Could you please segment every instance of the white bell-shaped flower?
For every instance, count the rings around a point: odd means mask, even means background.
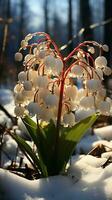
[[[83,75],[83,68],[79,65],[74,65],[74,67],[72,67],[71,72],[72,74],[73,72],[74,76],[79,77]]]
[[[83,59],[85,56],[85,55],[82,50],[79,50],[77,54],[77,56],[79,59]]]
[[[69,98],[73,100],[76,98],[78,88],[77,90],[77,88],[74,84],[74,86],[69,85],[71,86],[66,87],[65,93],[67,98]]]
[[[22,61],[23,57],[23,55],[19,52],[18,51],[15,55],[15,60],[18,61]]]
[[[27,54],[24,59],[26,64],[28,65],[26,66],[30,66],[29,67],[35,64],[36,59],[35,55],[31,54]]]
[[[44,59],[46,55],[46,51],[44,50],[40,50],[38,53],[39,60],[40,59]]]
[[[23,82],[27,80],[27,73],[25,71],[21,71],[18,75],[18,80],[21,82]]]
[[[44,58],[44,63],[46,67],[51,69],[55,67],[55,59],[53,55],[49,55]]]
[[[75,100],[78,104],[79,103],[81,99],[85,96],[86,96],[87,92],[87,90],[82,88],[78,90],[77,93]]]
[[[33,87],[35,87],[37,86],[37,79],[38,75],[37,71],[30,69],[28,73],[28,78],[30,82],[31,80]]]
[[[109,67],[105,66],[103,70],[104,74],[107,76],[111,75],[112,73],[112,69]]]
[[[93,73],[94,79],[99,79],[99,77],[102,81],[103,79],[103,73],[102,69],[98,68],[97,67]]]
[[[59,98],[57,98],[59,97],[54,94],[50,94],[45,97],[45,102],[47,106],[51,106],[51,107],[59,105],[58,104]]]
[[[105,101],[110,103],[110,107],[112,104],[112,99],[108,97],[106,97]]]
[[[55,117],[54,116],[53,110],[50,108],[48,108],[42,107],[40,112],[40,116],[39,114],[41,120],[48,122],[52,119],[53,121]]]
[[[104,56],[100,56],[95,59],[95,64],[96,68],[102,68],[107,65],[107,61],[105,57]]]
[[[35,116],[33,115],[38,115],[40,112],[40,106],[35,102],[30,102],[27,107],[28,110],[30,115]]]
[[[53,93],[54,91],[54,95],[55,93],[58,97],[60,93],[60,86],[59,88],[56,84],[54,87]]]
[[[21,85],[23,84],[16,84],[14,88],[14,93],[20,93],[18,92],[22,91],[23,86]]]
[[[31,81],[25,81],[23,84],[25,90],[28,91],[32,90],[32,85]]]
[[[110,113],[110,103],[106,101],[101,101],[98,107],[98,110],[102,113],[100,114],[107,115]]]
[[[83,97],[80,102],[80,106],[86,109],[87,108],[94,108],[94,97],[92,96],[85,96],[87,97]]]
[[[28,42],[26,40],[22,40],[21,43],[21,47],[24,47],[28,45]]]
[[[32,90],[27,91],[29,90],[23,90],[22,93],[24,97],[24,100],[27,101],[32,101],[34,98],[34,91]]]
[[[106,89],[103,88],[97,92],[95,96],[95,105],[98,106],[99,105],[102,100],[103,102],[106,96]]]
[[[56,74],[60,74],[62,72],[63,68],[63,63],[61,59],[60,58],[56,58],[55,61],[55,67],[54,65],[55,71],[58,73]]]
[[[63,119],[63,123],[66,125],[71,127],[75,125],[76,121],[75,123],[75,115],[71,112],[69,113],[64,114]]]
[[[38,76],[36,82],[37,86],[41,88],[46,88],[48,84],[48,77],[46,76]]]
[[[75,111],[77,107],[77,105],[75,101],[69,101],[68,103],[68,107],[71,111]]]
[[[96,79],[91,79],[86,81],[86,85],[87,89],[88,89],[93,92],[98,91],[96,90],[100,90],[102,85],[101,86],[101,81],[97,79],[95,80]]]
[[[16,93],[15,98],[15,103],[18,103],[19,104],[24,102],[24,96],[22,92],[20,93]]]
[[[39,52],[39,50],[36,46],[33,50],[33,55],[34,53],[36,57],[37,56]]]
[[[27,36],[26,34],[25,41],[27,41],[27,42],[32,39],[32,34],[30,32]]]
[[[45,88],[40,88],[36,96],[35,97],[37,101],[39,101],[40,104],[45,102],[45,100],[46,96],[50,94],[49,90]]]
[[[16,106],[14,110],[15,115],[18,117],[23,117],[25,110],[25,108],[21,106]]]
[[[106,97],[106,89],[104,88],[100,88],[102,89],[98,91],[97,94],[102,97],[104,97],[102,98]]]
[[[96,112],[95,109],[87,109],[79,108],[77,111],[76,109],[75,116],[77,122],[82,120],[85,119],[85,118],[90,116]]]
[[[95,48],[91,46],[88,47],[88,52],[90,52],[92,54],[96,53],[95,52]]]
[[[109,46],[105,44],[103,45],[102,46],[103,50],[106,52],[110,51],[109,50]]]

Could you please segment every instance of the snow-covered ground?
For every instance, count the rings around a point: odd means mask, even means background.
[[[33,180],[33,181],[25,179],[11,173],[6,170],[0,169],[0,185],[1,195],[0,199],[3,200],[72,200],[76,199],[83,200],[100,200],[98,199],[107,200],[111,200],[112,198],[112,164],[108,165],[106,168],[102,168],[102,165],[106,162],[107,158],[96,158],[90,155],[82,155],[80,156],[75,156],[73,160],[74,160],[70,168],[69,167],[68,175],[64,176],[61,175],[37,180]]]
[[[108,164],[104,169],[103,166],[109,157],[112,157],[112,141],[108,141],[103,139],[104,135],[108,134],[108,130],[112,130],[112,126],[108,126],[110,127],[105,127],[102,138],[98,135],[86,135],[77,146],[77,155],[73,156],[71,165],[66,175],[61,175],[47,178],[43,178],[38,180],[28,180],[24,178],[18,176],[8,171],[9,170],[0,169],[0,199],[3,200],[60,200],[72,200],[76,199],[83,200],[100,200],[98,199],[107,200],[112,200],[112,164]],[[101,158],[98,158],[91,155],[79,155],[80,152],[86,153],[99,144],[103,144],[107,148],[107,152],[102,153]],[[9,141],[8,142],[6,147],[10,153],[12,148],[12,157],[14,153],[14,149],[16,149],[16,145],[13,140],[10,138],[6,140]]]
[[[112,158],[112,125],[106,127],[94,129],[94,134],[91,134],[91,128],[76,147],[76,155],[72,157],[72,161],[71,165],[68,169],[67,175],[62,175],[46,178],[35,180],[29,180],[16,175],[12,173],[5,169],[0,169],[0,200],[75,200],[73,199],[80,200],[112,200],[112,162],[105,167],[103,167],[107,160]],[[9,154],[11,159],[15,159],[15,156],[17,152],[17,145],[15,141],[9,136],[5,134],[4,140],[4,144],[3,149]],[[89,151],[95,147],[102,144],[106,147],[106,152],[102,152],[101,159],[91,155],[87,155]],[[18,127],[14,126],[13,131],[25,138],[27,138],[27,133],[25,127],[19,119],[18,123]],[[12,124],[3,112],[0,112],[0,122],[2,125],[5,121],[9,128]],[[10,165],[10,161],[3,152],[2,157],[4,167]],[[10,105],[6,104],[5,107],[13,115],[13,109],[14,105],[13,100]],[[19,155],[15,160],[19,161]],[[23,163],[27,162],[26,158]]]

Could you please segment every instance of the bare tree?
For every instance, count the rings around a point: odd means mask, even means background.
[[[110,56],[112,54],[112,44],[111,46],[112,42],[112,35],[111,37],[112,33],[112,22],[110,23],[105,25],[104,30],[104,41],[108,46],[109,44],[110,50],[110,55],[108,54],[107,56],[109,61],[110,61]],[[104,3],[104,19],[106,20],[110,18],[112,18],[112,0],[105,0]]]
[[[10,7],[11,7],[10,3],[11,4],[10,0],[6,0],[5,3],[4,13],[3,17],[5,18],[1,18],[1,23],[3,24],[3,28],[2,32],[3,34],[2,41],[2,45],[0,59],[0,69],[1,73],[0,75],[2,82],[5,78],[6,80],[6,73],[8,65],[7,61],[8,43],[10,37],[9,28],[9,24],[12,23],[11,12]],[[9,73],[9,70],[8,71]]]
[[[72,39],[73,35],[73,26],[72,13],[72,0],[68,0],[68,41]],[[72,51],[73,49],[73,42],[71,42],[71,44],[69,46],[69,51]]]
[[[85,0],[80,0],[79,3],[80,1],[80,6],[79,4],[80,10],[80,17],[81,25],[82,29],[84,26],[85,30],[83,34],[83,39],[85,40],[89,40],[93,39],[93,33],[91,29],[89,28],[88,28],[91,23],[92,23],[91,16],[91,11],[90,7],[89,0],[83,1]]]
[[[48,0],[44,0],[44,13],[45,27],[45,32],[48,33],[49,33],[49,29],[48,20]]]
[[[21,0],[20,3],[20,11],[19,24],[19,45],[22,39],[23,41],[24,34],[24,30],[25,26],[24,28],[25,25],[24,14],[26,11],[26,4],[25,0]]]

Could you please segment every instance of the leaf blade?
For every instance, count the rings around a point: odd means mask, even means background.
[[[58,155],[58,159],[57,163],[58,167],[58,171],[62,171],[65,167],[68,161],[74,150],[76,145],[84,134],[88,128],[90,128],[94,122],[95,122],[98,117],[98,115],[96,114],[94,115],[93,115],[89,117],[88,117],[75,125],[74,127],[66,129],[66,133],[62,134],[62,136],[60,138],[59,142]],[[63,149],[62,147],[63,145]]]

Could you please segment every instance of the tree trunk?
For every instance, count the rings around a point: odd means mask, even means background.
[[[73,27],[72,14],[72,0],[68,0],[68,41],[72,39],[73,35]],[[70,53],[73,49],[73,42],[71,42],[71,44],[69,46],[69,51]]]
[[[44,0],[44,13],[45,27],[45,32],[48,33],[49,33],[48,19],[48,0]]]
[[[112,22],[110,23],[105,25],[104,28],[104,43],[108,45],[110,49],[109,53],[107,55],[107,59],[110,61],[111,56],[112,52],[112,44],[111,46],[112,42],[112,34],[111,36],[112,32]],[[104,20],[106,20],[110,18],[112,18],[112,0],[105,0],[104,3]]]
[[[21,0],[20,3],[20,19],[19,32],[19,46],[22,39],[23,41],[24,37],[23,39],[24,35],[24,24],[25,26],[24,19],[24,13],[26,12],[25,9],[26,11],[25,6],[25,0]]]
[[[80,16],[81,28],[85,28],[85,30],[83,34],[83,39],[86,40],[92,40],[93,38],[93,33],[91,29],[87,27],[89,27],[89,24],[90,26],[92,22],[91,19],[91,11],[90,7],[89,0],[85,0],[84,2],[84,0],[80,0],[80,6],[79,4],[80,10]]]

